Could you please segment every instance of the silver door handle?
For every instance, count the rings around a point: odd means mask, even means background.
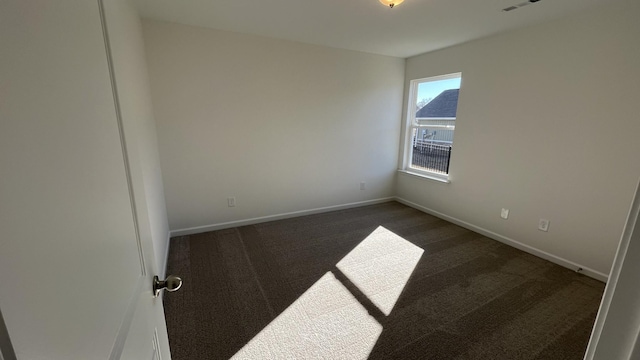
[[[156,274],[153,280],[153,287],[154,297],[158,297],[162,289],[166,289],[168,292],[172,292],[176,291],[181,288],[182,284],[182,279],[179,277],[174,275],[170,275],[164,280],[160,280]]]

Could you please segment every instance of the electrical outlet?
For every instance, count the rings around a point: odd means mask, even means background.
[[[541,231],[547,232],[549,228],[550,221],[546,219],[542,219],[542,217],[539,221],[538,229]]]
[[[228,203],[228,207],[235,207],[236,205],[236,201],[235,197],[230,197],[227,199]]]
[[[365,190],[366,188],[366,184],[365,182],[361,182],[360,185],[360,190]]]
[[[501,210],[501,218],[504,219],[508,219],[509,213],[509,209],[503,208]]]

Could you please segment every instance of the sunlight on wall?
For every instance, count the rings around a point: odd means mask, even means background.
[[[339,262],[336,267],[373,302],[385,315],[389,315],[422,255],[425,251],[385,228],[380,226]]]
[[[243,359],[366,359],[377,342],[383,328],[332,272],[328,272],[239,351],[231,359]],[[386,315],[389,315],[422,255],[423,250],[383,227],[379,226],[335,266]]]

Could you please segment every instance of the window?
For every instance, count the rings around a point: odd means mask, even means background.
[[[407,112],[407,121],[404,157],[405,161],[404,170],[415,173],[446,180],[448,177],[451,153],[453,144],[459,92],[461,81],[461,73],[413,80],[410,82],[409,105]]]

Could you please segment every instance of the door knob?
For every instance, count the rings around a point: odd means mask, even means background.
[[[154,297],[158,297],[162,289],[166,289],[169,292],[173,292],[178,290],[182,285],[182,279],[179,277],[174,275],[170,275],[164,280],[160,280],[156,274],[153,280],[153,287]]]

